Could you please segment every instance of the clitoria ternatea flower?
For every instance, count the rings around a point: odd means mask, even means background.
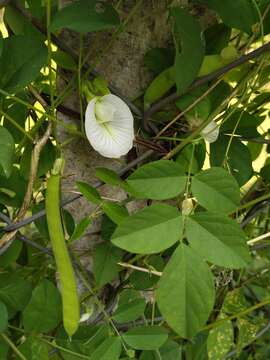
[[[134,131],[134,121],[132,113],[126,103],[117,96],[112,94],[108,94],[101,97],[96,97],[89,102],[86,110],[85,119],[85,129],[86,135],[92,147],[104,157],[113,158],[118,158],[128,153],[128,151],[133,147]]]

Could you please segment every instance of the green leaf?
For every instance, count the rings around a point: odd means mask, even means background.
[[[117,226],[105,213],[102,217],[101,228],[101,238],[106,241],[108,241],[112,238],[111,237]]]
[[[18,311],[22,311],[28,303],[31,296],[31,291],[32,291],[30,283],[18,275],[14,274],[4,273],[6,274],[0,274],[0,299],[6,306],[10,315],[12,315]]]
[[[0,188],[9,189],[7,190],[11,192],[9,193],[13,193],[16,195],[13,197],[11,197],[4,193],[0,192],[0,203],[17,208],[19,208],[22,204],[27,186],[27,184],[26,180],[22,177],[18,168],[14,166],[13,165],[12,172],[9,178],[7,178],[4,176],[0,176]]]
[[[86,1],[80,0],[72,4],[63,8],[63,9],[56,13],[52,20],[50,28],[52,32],[62,28],[69,28],[69,29],[84,33],[87,32],[92,32],[109,29],[119,24],[119,19],[117,13],[111,5],[105,4],[101,4],[94,0],[90,0]]]
[[[100,204],[102,200],[100,195],[96,189],[87,183],[79,181],[77,181],[76,184],[79,190],[82,194],[88,201],[98,205],[99,204]]]
[[[268,163],[262,167],[260,171],[260,174],[264,182],[266,182],[268,185],[270,182],[270,163]]]
[[[119,323],[123,323],[127,322],[134,321],[140,317],[141,316],[143,316],[146,305],[145,301],[141,296],[139,292],[134,290],[129,289],[125,289],[120,295],[118,306],[112,317],[115,321]]]
[[[215,328],[212,329],[209,333],[208,339],[207,341],[208,359],[211,360],[223,360],[228,351],[230,350],[233,345],[233,338],[234,336],[233,329],[231,321],[226,321],[219,326]],[[220,320],[227,316],[221,316],[217,319]]]
[[[93,259],[94,264],[93,267],[93,271],[97,286],[101,287],[107,283],[108,283],[116,278],[120,269],[117,264],[121,259],[123,254],[121,250],[115,247],[110,243],[103,243],[99,244],[95,247]]]
[[[7,129],[0,125],[0,149],[1,147],[0,156],[0,173],[4,174],[4,176],[8,178],[11,174],[12,170],[13,160],[15,149],[15,144],[12,136]]]
[[[159,277],[150,272],[151,273],[146,273],[138,271],[135,270],[129,277],[129,281],[130,283],[135,289],[140,290],[145,290],[151,288],[158,281]],[[147,258],[149,259],[143,261],[142,264],[138,263],[138,265],[143,267],[147,266],[147,268],[151,270],[162,271],[164,267],[164,261],[162,257],[157,255],[153,255],[149,257]]]
[[[220,131],[226,133],[232,134],[236,134],[240,135],[244,137],[259,137],[259,132],[258,134],[257,128],[265,119],[265,117],[260,116],[256,115],[252,115],[247,112],[243,111],[235,111],[224,123],[220,128]]]
[[[188,145],[184,147],[182,151],[180,152],[176,158],[176,162],[179,163],[179,164],[184,172],[187,173],[190,171],[191,174],[195,174],[199,171],[200,171],[203,166],[205,160],[206,150],[205,146],[205,142],[200,142],[195,145],[191,144]],[[193,160],[191,165],[192,152],[193,154]],[[195,149],[192,148],[195,146]]]
[[[33,16],[39,19],[40,20],[42,20],[42,17],[45,15],[46,11],[46,6],[43,0],[27,0],[27,3],[29,7],[29,11],[33,14]],[[51,3],[53,4],[56,2],[54,1]]]
[[[211,109],[211,102],[209,96],[205,97],[196,104],[192,109],[185,113],[188,119],[188,116],[198,118],[202,120],[206,120],[208,117],[210,113]],[[182,111],[184,111],[192,104],[200,98],[207,90],[207,86],[201,86],[201,87],[194,90],[185,95],[181,96],[175,103],[178,108]]]
[[[228,292],[223,302],[222,311],[222,312],[228,314],[226,315],[231,315],[246,310],[246,308],[250,306],[250,305],[246,299],[245,295],[244,290],[243,288],[237,288],[233,290]]]
[[[171,328],[184,338],[192,338],[206,322],[214,304],[215,293],[213,279],[211,272],[208,266],[196,252],[186,245],[182,244],[175,251],[166,267],[158,284],[158,288],[156,294],[157,303],[160,310],[165,319]]]
[[[210,211],[221,213],[230,213],[234,211],[240,204],[240,190],[237,182],[234,177],[222,168],[214,167],[213,168],[203,171],[193,177],[192,182],[191,189],[193,194],[197,199],[200,205],[201,205]]]
[[[222,23],[216,23],[205,30],[207,31],[204,32],[206,44],[206,50],[205,48],[206,55],[210,55],[219,54],[222,50],[224,48],[228,45],[232,31],[230,27],[228,27]]]
[[[56,343],[63,348],[71,351],[77,353],[89,356],[97,349],[100,344],[109,337],[108,326],[104,324],[100,326],[86,325],[81,325],[71,339],[69,337],[66,333],[62,327],[57,333],[56,338]],[[62,358],[66,360],[78,360],[78,356],[72,355],[64,351],[60,351]]]
[[[22,241],[15,239],[12,243],[4,253],[0,255],[0,267],[4,268],[9,266],[16,261],[19,256],[22,249]]]
[[[95,176],[103,182],[110,185],[116,186],[120,184],[121,184],[122,180],[117,173],[110,169],[99,167],[101,168],[96,168]]]
[[[262,151],[264,147],[264,144],[262,143],[257,143],[249,142],[247,143],[248,149],[249,151],[251,156],[252,162],[256,160],[258,158]]]
[[[143,351],[140,356],[139,359],[140,360],[156,360],[156,352],[150,351]],[[127,359],[126,359],[124,360],[129,360]]]
[[[182,358],[182,354],[181,349],[178,343],[174,341],[170,340],[168,340],[159,350],[160,355],[162,360],[181,360]],[[159,360],[157,356],[156,355],[156,360]]]
[[[252,162],[250,153],[248,147],[242,143],[239,139],[235,138],[231,140],[230,136],[225,136],[220,134],[219,138],[215,142],[210,144],[210,162],[211,166],[223,166],[224,162],[226,164],[230,173],[235,177],[238,182],[239,186],[243,185],[250,179],[253,174]],[[228,147],[229,147],[229,151],[227,152]]]
[[[264,29],[264,35],[269,34],[270,32],[270,14],[268,10],[266,13],[266,11],[268,8],[269,4],[268,0],[260,0],[259,5],[260,10],[263,15],[264,19],[263,23]]]
[[[201,28],[198,22],[186,10],[176,7],[171,9],[171,14],[174,21],[174,26],[173,28],[176,46],[176,54],[174,67],[175,71],[175,78],[178,92],[183,93],[196,77],[200,69],[204,56],[204,41]]]
[[[223,101],[230,95],[232,89],[230,85],[226,82],[225,81],[221,81],[215,88],[215,91],[210,92],[210,94],[208,95],[211,102],[211,109],[213,110],[220,106]]]
[[[186,176],[183,171],[180,165],[174,161],[164,160],[157,160],[159,161],[152,162],[142,166],[133,173],[127,180],[127,182],[135,192],[139,194],[139,195],[135,197],[142,198],[147,198],[156,200],[160,200],[169,199],[175,197],[181,193],[184,189],[186,184]]]
[[[120,356],[122,348],[121,339],[118,337],[109,337],[100,345],[95,350],[90,357],[89,360],[118,360]]]
[[[188,343],[185,348],[185,354],[186,360],[208,360],[207,349],[207,344],[208,332],[204,331],[199,333],[192,339],[192,342]]]
[[[30,21],[16,8],[12,6],[7,6],[5,7],[4,18],[4,23],[11,29],[13,34],[16,35],[20,35],[33,32],[39,33],[38,31]],[[43,36],[41,34],[41,32],[39,36]],[[35,0],[36,2],[39,0]]]
[[[64,227],[68,235],[70,236],[74,233],[75,229],[75,223],[73,218],[70,212],[69,213],[66,209],[62,209],[62,218],[64,225]],[[41,217],[35,221],[35,224],[38,230],[42,237],[46,239],[50,239],[49,235],[46,217]],[[43,201],[39,203],[34,205],[32,209],[33,213],[34,214],[35,214],[40,211],[43,211],[45,207],[45,202]]]
[[[0,337],[0,359],[4,360],[8,360],[8,355],[9,349],[10,349],[8,344],[1,338],[3,337]]]
[[[69,240],[69,242],[72,242],[81,238],[89,226],[92,222],[91,218],[88,216],[84,218],[76,225],[76,226],[72,235]]]
[[[2,55],[4,43],[4,40],[2,36],[2,33],[0,33],[0,58]]]
[[[194,248],[204,258],[214,264],[225,267],[238,269],[246,266],[250,259],[249,253],[244,232],[241,229],[235,221],[223,215],[207,212],[201,212],[186,218],[186,232],[187,238],[192,248]]]
[[[156,350],[160,348],[168,339],[168,335],[166,330],[158,326],[141,326],[130,329],[122,335],[124,340],[131,348],[138,350]]]
[[[159,352],[149,351],[143,351],[139,359],[142,360],[182,360],[182,354],[181,349],[178,343],[177,343],[173,341],[169,340],[157,351]]]
[[[144,57],[144,63],[147,68],[151,71],[152,71],[156,74],[160,73],[166,69],[172,66],[174,61],[174,52],[172,48],[155,48],[148,50]]]
[[[13,102],[12,102],[6,110],[6,114],[16,121],[16,123],[24,129],[25,127],[25,123],[28,115],[28,111],[27,107],[19,103]],[[9,131],[13,138],[15,143],[19,143],[21,142],[25,135],[16,127],[9,121],[4,117],[4,121],[3,123],[5,128]],[[30,100],[25,96],[21,96],[17,95],[17,96],[26,101]]]
[[[60,322],[62,318],[62,303],[60,294],[56,287],[51,282],[47,280],[43,280],[33,291],[31,299],[29,303],[24,310],[23,315],[23,324],[26,331],[47,332],[53,330]]]
[[[76,71],[77,67],[75,60],[72,57],[72,56],[58,49],[57,50],[57,51],[52,52],[52,58],[56,63],[56,64],[64,69]]]
[[[30,33],[31,34],[14,36],[9,37],[4,40],[4,47],[2,56],[0,59],[0,87],[9,92],[17,92],[34,80],[39,75],[41,67],[45,65],[47,61],[47,50],[40,38],[36,34]]]
[[[172,66],[168,68],[159,73],[150,84],[146,90],[144,96],[144,106],[146,110],[151,104],[155,102],[166,94],[171,88],[175,86],[175,84],[174,67]]]
[[[252,25],[258,21],[258,16],[255,8],[251,0],[236,0],[238,1],[230,0],[223,1],[217,0],[198,0],[207,5],[218,13],[225,24],[230,27],[238,29],[250,34],[252,31]]]
[[[8,313],[7,309],[5,305],[1,300],[0,303],[0,333],[5,331],[7,329],[8,325]]]
[[[181,229],[182,223],[181,216],[176,208],[163,204],[156,204],[145,208],[130,216],[121,222],[114,233],[111,240],[113,244],[123,249],[133,253],[146,254],[158,253],[172,246],[181,236]]]
[[[104,212],[114,223],[119,224],[128,217],[128,212],[126,208],[122,205],[118,204],[114,202],[106,201],[104,201],[101,206]]]
[[[239,333],[238,334],[237,349],[238,353],[246,346],[254,341],[256,337],[256,335],[260,328],[263,324],[254,324],[247,320],[242,318],[238,318],[237,321],[237,325]]]
[[[48,345],[36,337],[32,336],[31,336],[27,338],[25,342],[21,344],[18,348],[21,353],[27,358],[25,359],[38,360],[49,360],[49,352]]]
[[[37,176],[40,177],[46,174],[53,166],[56,159],[56,148],[52,143],[51,141],[48,141],[44,147],[41,152],[39,161],[38,165],[38,169]],[[25,147],[20,163],[20,172],[25,179],[28,180],[29,178],[30,169],[31,165],[31,159],[33,148],[32,144],[27,144]]]

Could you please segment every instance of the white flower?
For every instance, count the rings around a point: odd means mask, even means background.
[[[96,97],[89,102],[86,110],[85,119],[85,129],[86,135],[92,147],[104,157],[113,158],[118,158],[128,153],[128,151],[133,147],[134,131],[133,125],[134,121],[133,116],[129,108],[123,100],[112,94],[108,94],[101,97]]]
[[[217,124],[213,121],[212,121],[207,125],[206,125],[204,129],[201,131],[201,135],[207,142],[212,143],[216,141],[219,135],[219,128]]]

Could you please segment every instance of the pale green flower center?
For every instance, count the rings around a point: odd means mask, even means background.
[[[97,100],[96,104],[95,105],[95,114],[97,121],[101,124],[113,121],[113,120],[116,110],[115,106],[112,106],[114,105],[107,103],[101,101],[103,100]]]

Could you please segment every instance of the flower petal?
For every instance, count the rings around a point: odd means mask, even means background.
[[[97,120],[95,113],[96,98],[90,101],[86,109],[85,122],[85,129],[87,138],[95,150],[99,152],[102,156],[112,158],[118,158],[128,153],[128,152],[133,146],[134,133],[133,124],[134,123],[133,116],[128,106],[118,97],[112,94],[107,94],[98,100],[104,104],[104,110],[106,106],[117,110],[113,113],[113,117],[110,121],[101,123]]]
[[[216,141],[219,135],[219,128],[217,124],[213,121],[212,121],[201,131],[201,135],[207,142],[212,143]]]

